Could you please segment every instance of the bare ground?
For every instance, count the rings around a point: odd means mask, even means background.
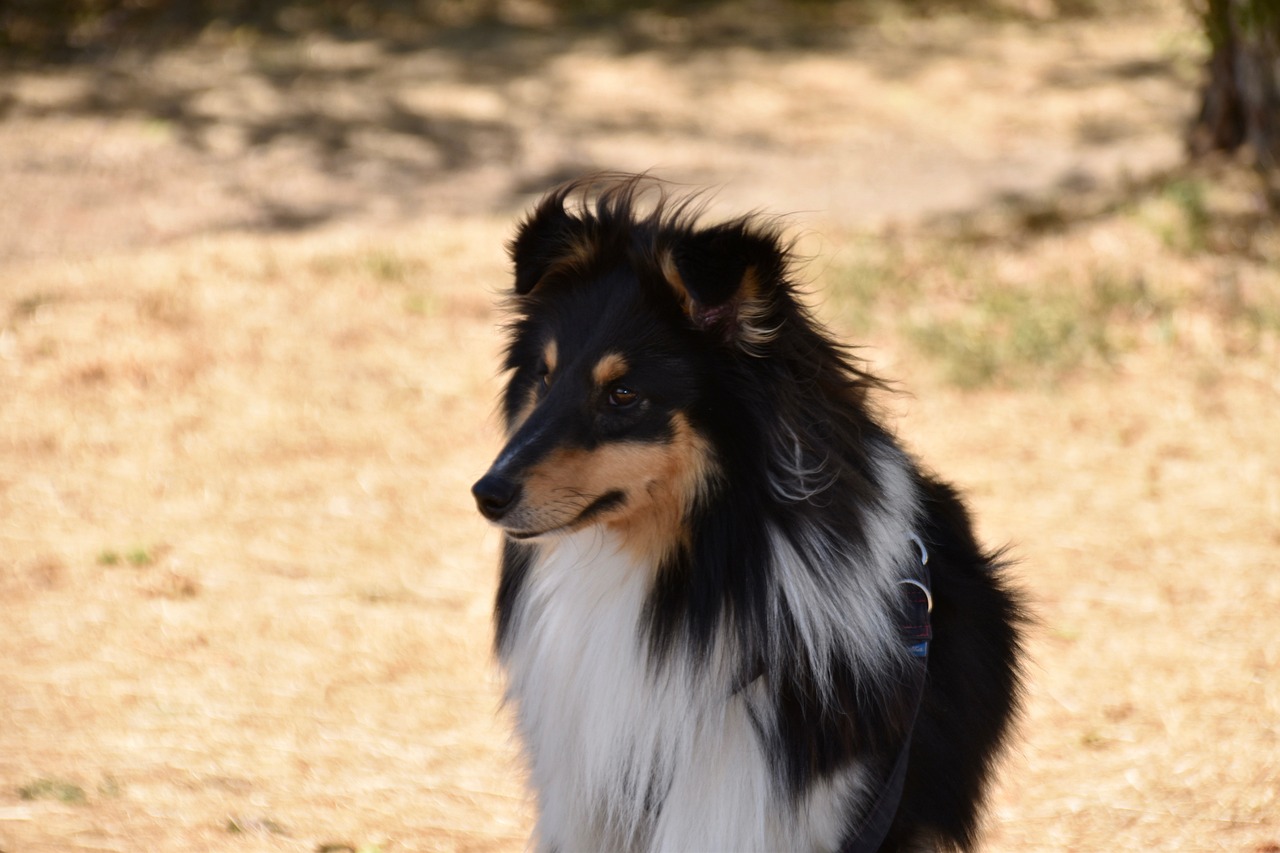
[[[909,390],[886,401],[901,435],[928,463],[969,490],[987,542],[1010,542],[1039,613],[1028,716],[994,804],[987,850],[1280,850],[1280,416],[1280,353],[1268,327],[1243,341],[1208,303],[1189,301],[1162,326],[1140,324],[1122,355],[1048,384],[960,390],[885,317],[855,317],[839,298],[840,271],[864,240],[929,241],[936,215],[1111,188],[1173,166],[1197,49],[1181,16],[1148,14],[1049,24],[885,20],[818,48],[763,43],[692,50],[678,21],[641,21],[656,34],[636,46],[602,33],[504,32],[425,41],[417,49],[315,38],[289,45],[218,33],[183,51],[5,74],[0,143],[0,703],[0,850],[385,850],[521,850],[530,820],[487,649],[497,539],[474,515],[466,490],[495,448],[495,293],[506,281],[502,247],[515,211],[555,177],[586,167],[641,169],[721,189],[718,206],[791,212],[819,259],[809,268],[832,324],[865,332],[873,367]],[[1013,279],[1113,259],[1189,289],[1224,280],[1243,293],[1277,293],[1273,245],[1261,259],[1178,255],[1133,221],[1104,217],[1028,243],[973,249]],[[957,299],[952,283],[921,267],[925,308]]]

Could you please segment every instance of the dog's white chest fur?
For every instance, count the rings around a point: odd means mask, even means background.
[[[540,848],[562,851],[831,850],[838,846],[843,828],[840,816],[861,787],[857,769],[812,789],[798,802],[776,790],[775,773],[760,745],[757,722],[767,724],[771,712],[760,685],[733,692],[732,661],[721,661],[692,674],[678,652],[657,673],[648,666],[642,619],[653,571],[619,549],[615,541],[597,527],[543,545],[518,602],[501,655],[508,677],[507,697],[515,709],[539,803],[536,837]]]

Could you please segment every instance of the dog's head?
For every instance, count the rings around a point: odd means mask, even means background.
[[[508,439],[493,465],[472,488],[479,510],[514,539],[531,539],[602,524],[611,526],[639,548],[661,551],[679,541],[689,512],[715,483],[719,455],[708,427],[732,414],[724,383],[741,383],[741,362],[759,362],[793,304],[784,279],[786,254],[773,231],[748,219],[700,228],[689,203],[670,204],[660,197],[639,211],[648,183],[633,178],[596,189],[588,184],[571,185],[548,195],[522,224],[509,247],[514,266],[513,317],[504,367],[511,373],[502,399]]]

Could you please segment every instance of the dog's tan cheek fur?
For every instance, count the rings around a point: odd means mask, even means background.
[[[673,439],[660,443],[624,442],[605,445],[593,451],[565,449],[554,452],[528,473],[525,483],[525,504],[547,527],[568,523],[598,498],[614,490],[624,493],[624,503],[587,523],[603,522],[620,535],[626,547],[647,558],[659,559],[685,540],[683,520],[709,479],[714,467],[707,445],[682,415],[673,417]]]
[[[655,446],[641,471],[648,475],[636,490],[628,492],[628,504],[605,522],[621,535],[625,546],[655,566],[675,548],[688,543],[685,519],[712,476],[715,467],[708,444],[692,427],[683,415],[675,415],[672,420],[673,438],[670,442]]]

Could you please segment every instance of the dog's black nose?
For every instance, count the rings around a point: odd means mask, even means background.
[[[502,477],[491,474],[487,474],[473,485],[472,489],[479,511],[487,518],[493,521],[499,520],[516,503],[521,491],[518,484]]]

